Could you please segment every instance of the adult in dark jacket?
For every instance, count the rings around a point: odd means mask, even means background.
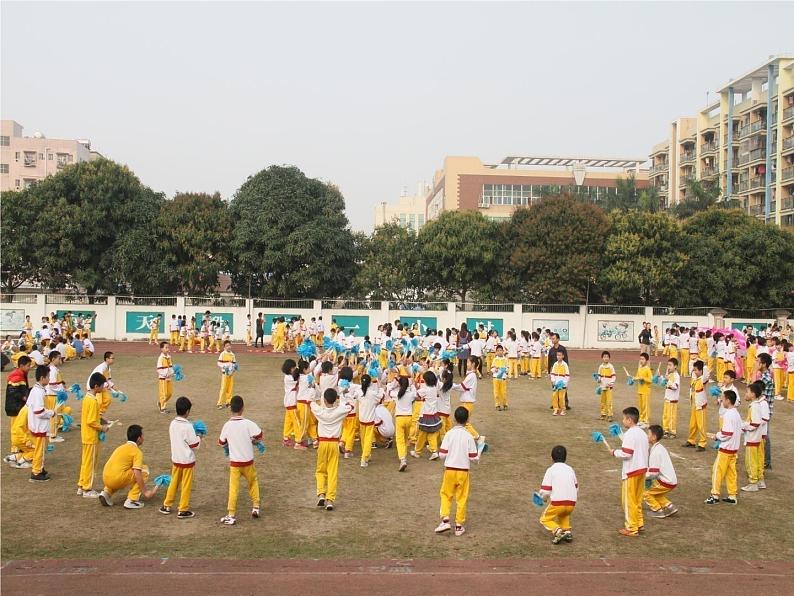
[[[6,396],[5,403],[5,411],[8,416],[12,418],[16,417],[26,402],[29,390],[28,380],[27,376],[32,364],[30,357],[24,355],[19,358],[17,368],[10,372],[7,378]]]

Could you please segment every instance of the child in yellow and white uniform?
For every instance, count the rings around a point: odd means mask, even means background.
[[[297,399],[297,413],[300,426],[301,434],[300,438],[296,438],[296,442],[301,442],[306,438],[307,444],[311,443],[313,447],[318,448],[317,422],[311,411],[310,404],[317,399],[317,391],[314,384],[314,378],[310,384],[311,363],[304,361],[300,361],[298,365],[301,369],[300,372]]]
[[[359,428],[358,421],[358,400],[363,395],[362,388],[359,384],[353,383],[353,369],[348,366],[344,366],[338,370],[339,385],[337,389],[341,399],[353,405],[353,409],[347,416],[344,422],[342,436],[342,440],[340,444],[344,452],[344,459],[352,458],[355,438]]]
[[[161,514],[171,514],[171,508],[176,499],[177,491],[181,492],[178,508],[177,518],[189,518],[195,516],[190,510],[190,501],[193,479],[193,472],[196,460],[195,450],[199,448],[201,441],[194,428],[188,418],[192,405],[188,397],[179,397],[175,404],[177,416],[171,422],[169,426],[169,434],[171,449],[171,459],[172,463],[171,478],[162,507],[158,510]]]
[[[739,390],[735,385],[736,376],[735,371],[728,369],[727,368],[723,375],[722,381],[720,388],[722,392],[729,391],[733,391],[737,397],[735,405],[737,409],[740,407],[741,401]],[[722,404],[721,395],[718,399],[719,410],[718,408],[719,428],[721,428],[725,412],[725,408]]]
[[[763,438],[765,426],[763,405],[766,405],[766,411],[768,420],[768,405],[762,395],[762,391],[758,384],[753,383],[747,387],[745,396],[749,403],[749,414],[743,425],[745,441],[745,467],[749,480],[749,484],[742,487],[742,491],[749,492],[756,492],[762,488],[766,488],[764,476],[764,443]]]
[[[23,330],[26,337],[32,341],[33,337],[33,325],[30,319],[30,315],[26,315],[23,324]]]
[[[668,451],[661,443],[663,436],[663,429],[658,425],[651,425],[648,430],[648,439],[650,446],[648,469],[646,473],[646,487],[643,497],[644,502],[649,506],[650,511],[649,516],[659,518],[667,517],[675,514],[679,510],[667,499],[667,494],[677,487],[677,477]]]
[[[725,366],[727,348],[727,344],[723,335],[717,332],[714,336],[714,351],[716,355],[716,380],[722,379],[726,365]]]
[[[27,401],[28,413],[27,420],[28,430],[33,440],[33,457],[31,475],[31,481],[44,481],[49,480],[49,476],[44,470],[44,459],[47,443],[47,438],[51,418],[56,415],[55,410],[45,408],[45,389],[43,384],[48,382],[49,370],[47,366],[38,365],[35,370],[36,383],[28,395]]]
[[[130,488],[123,506],[127,509],[140,509],[144,507],[141,496],[145,499],[150,499],[156,494],[158,486],[146,490],[145,483],[149,475],[149,468],[143,462],[143,454],[139,446],[143,444],[143,428],[138,425],[130,425],[127,430],[127,442],[116,448],[104,466],[103,473],[104,488],[98,497],[103,506],[111,506],[113,493]]]
[[[293,447],[298,450],[305,450],[306,448],[300,441],[302,434],[302,429],[297,410],[297,398],[300,385],[300,372],[296,363],[293,359],[288,359],[284,361],[281,369],[283,374],[284,394],[283,402],[284,412],[284,417],[282,437],[283,437],[282,444],[287,447]]]
[[[530,368],[530,358],[529,349],[530,339],[529,332],[522,330],[520,335],[517,339],[518,355],[520,363],[520,373],[523,375],[528,375]]]
[[[708,401],[705,388],[704,375],[704,366],[703,362],[698,360],[693,364],[692,377],[690,383],[690,405],[691,409],[690,414],[688,440],[683,446],[686,447],[696,447],[700,451],[705,451],[706,438],[705,423],[705,415]]]
[[[156,367],[158,376],[158,403],[160,413],[166,413],[166,405],[173,395],[173,382],[174,370],[172,360],[170,353],[170,344],[164,341],[160,343],[161,354],[159,354]]]
[[[510,331],[503,345],[507,360],[507,378],[513,378],[517,379],[519,375],[519,346],[514,332]],[[497,358],[499,357],[498,346],[497,348]],[[495,366],[493,363],[492,368]]]
[[[431,371],[426,371],[422,377],[423,383],[419,388],[417,392],[418,396],[422,399],[422,404],[420,414],[420,421],[422,417],[436,417],[440,420],[438,413],[438,381],[436,375]],[[426,443],[430,451],[430,460],[434,460],[438,458],[438,431],[434,432],[428,432],[419,428],[417,433],[417,437],[415,449],[411,451],[411,455],[416,458],[420,457],[424,448]]]
[[[622,461],[621,482],[621,498],[624,514],[624,527],[618,531],[622,536],[636,536],[644,524],[642,508],[645,476],[647,472],[649,455],[648,437],[638,425],[639,413],[638,408],[630,407],[623,410],[623,425],[626,429],[622,436],[622,443],[620,448],[611,450],[612,455]],[[604,441],[605,445],[609,448],[608,442]]]
[[[217,352],[220,352],[222,348],[228,340],[224,340],[224,328],[222,322],[217,322],[214,329],[214,345]]]
[[[681,377],[677,370],[678,361],[674,358],[670,358],[667,363],[666,378],[667,382],[665,388],[662,424],[664,438],[675,438],[678,413],[678,404],[680,396]]]
[[[56,393],[59,391],[65,391],[66,387],[60,372],[59,367],[62,362],[61,354],[56,350],[53,350],[50,354],[49,377],[46,387],[45,407],[51,410],[55,410],[56,406]],[[60,422],[60,416],[56,415],[50,419],[50,426],[48,434],[48,441],[52,443],[64,442],[63,437],[57,435],[57,433]]]
[[[667,354],[669,358],[674,358],[678,359],[679,353],[680,336],[678,331],[674,329],[675,330],[671,330],[670,335],[668,339],[667,350]]]
[[[725,480],[728,498],[722,500],[736,505],[737,487],[737,473],[736,469],[737,455],[740,445],[743,425],[740,415],[734,406],[737,395],[732,391],[727,391],[722,393],[722,405],[726,408],[721,429],[717,434],[710,434],[708,438],[715,439],[720,442],[718,454],[713,466],[712,473],[711,495],[704,503],[709,504],[716,504],[720,502],[722,481]]]
[[[476,372],[478,363],[478,359],[470,357],[467,363],[467,373],[464,379],[461,383],[453,385],[452,390],[460,391],[460,406],[466,408],[469,414],[465,426],[466,429],[472,436],[478,444],[485,441],[484,435],[480,435],[476,430],[471,422],[471,419],[477,399],[476,397],[478,377]]]
[[[600,398],[600,419],[609,421],[613,421],[613,393],[616,380],[616,372],[614,366],[610,363],[611,356],[610,352],[605,350],[601,353],[602,362],[597,372],[601,391]]]
[[[96,394],[99,401],[100,415],[104,415],[112,401],[111,396],[111,392],[118,389],[112,379],[112,375],[110,366],[114,363],[114,354],[111,352],[106,352],[104,356],[103,362],[96,366],[93,370],[86,383],[86,390],[91,391],[90,381],[91,377],[94,373],[99,373],[106,379],[105,384],[101,391],[97,391]]]
[[[160,317],[154,317],[149,323],[149,345],[156,344],[158,340]]]
[[[232,416],[223,426],[218,442],[222,446],[228,446],[230,471],[229,484],[229,493],[227,507],[227,515],[219,520],[226,525],[234,525],[236,521],[236,512],[240,477],[246,478],[248,490],[252,503],[252,518],[258,518],[260,514],[260,494],[257,473],[254,462],[253,444],[262,442],[263,438],[262,430],[252,421],[243,417],[244,405],[242,397],[234,396],[230,404]]]
[[[509,363],[511,359],[504,357],[504,348],[500,345],[496,345],[496,354],[492,362],[490,371],[493,377],[492,382],[494,399],[496,410],[501,411],[508,408],[507,387],[507,379],[510,375]],[[515,348],[515,341],[513,345]]]
[[[552,543],[557,544],[564,540],[570,543],[573,539],[570,520],[578,498],[578,482],[574,470],[565,463],[567,458],[567,451],[564,446],[558,445],[552,448],[551,454],[553,465],[546,470],[538,493],[544,501],[550,501],[539,520],[544,527],[552,533]]]
[[[397,454],[400,461],[399,472],[405,471],[407,464],[408,445],[410,438],[411,421],[413,413],[413,403],[416,397],[416,391],[408,378],[403,376],[390,383],[387,387],[387,393],[391,399],[395,402],[395,439],[397,450]]]
[[[179,329],[178,333],[179,337],[179,345],[178,352],[185,352],[188,348],[188,325],[182,325]]]
[[[381,403],[382,399],[383,393],[378,386],[376,380],[375,383],[367,373],[361,376],[361,395],[358,399],[358,419],[361,448],[362,450],[360,467],[367,467],[371,454],[375,428],[375,413],[377,406]]]
[[[438,391],[437,408],[437,412],[440,417],[442,423],[439,436],[442,441],[444,436],[452,427],[451,414],[451,394],[454,385],[453,380],[453,375],[451,371],[445,369],[440,373],[441,383]]]
[[[648,355],[643,352],[640,357],[637,371],[633,378],[636,386],[637,402],[637,406],[640,413],[639,426],[647,428],[649,421],[649,406],[653,377],[653,373],[648,363]]]
[[[33,438],[28,429],[28,406],[24,405],[19,411],[17,416],[13,417],[10,429],[12,454],[6,458],[11,467],[20,468],[31,468],[34,451],[34,445]]]
[[[691,371],[694,361],[699,360],[699,340],[696,332],[693,328],[688,339],[689,349],[689,355],[686,368],[685,369],[682,362],[681,372],[680,370],[682,376],[691,376]]]
[[[773,339],[774,347],[774,352],[770,354],[773,360],[772,369],[774,384],[775,400],[783,400],[783,392],[787,371],[787,362],[786,353],[780,341],[776,338]]]
[[[542,347],[539,334],[536,332],[532,332],[531,341],[529,345],[529,357],[530,367],[529,374],[531,379],[539,379],[541,376],[541,369]]]
[[[201,324],[199,333],[200,349],[200,353],[204,353],[209,349],[211,352],[211,344],[215,341],[210,334],[210,325],[208,321],[204,320]]]
[[[748,385],[754,380],[756,371],[757,345],[757,340],[753,335],[747,338],[747,348],[746,361],[744,371],[744,382]]]
[[[679,339],[680,359],[680,373],[683,377],[689,371],[690,351],[690,340],[691,338],[689,330],[684,333],[682,333]]]
[[[107,430],[108,426],[102,423],[100,412],[100,399],[98,395],[104,387],[106,380],[100,373],[93,373],[89,380],[90,389],[83,398],[81,408],[81,442],[82,446],[80,471],[77,486],[77,495],[89,498],[96,498],[100,496],[93,488],[94,478],[99,452],[99,433]]]
[[[570,373],[568,365],[564,360],[564,353],[559,349],[556,353],[557,361],[554,363],[550,372],[550,379],[552,386],[552,407],[554,416],[565,416],[566,412],[564,399],[570,379]]]
[[[456,504],[455,527],[454,531],[456,536],[461,536],[465,531],[464,525],[467,513],[467,504],[470,487],[470,461],[478,461],[478,448],[471,434],[466,428],[469,412],[465,407],[461,406],[455,410],[456,425],[446,434],[439,449],[440,457],[444,460],[445,468],[440,491],[440,498],[441,502],[440,511],[441,522],[435,529],[436,534],[451,530],[450,519],[451,506],[454,498]]]
[[[234,354],[231,350],[231,342],[224,342],[223,351],[218,355],[217,365],[221,372],[221,384],[219,392],[219,397],[216,408],[221,409],[229,406],[232,398],[234,386],[234,375],[236,371],[236,358]]]
[[[247,347],[251,347],[253,341],[252,330],[252,325],[251,314],[248,314],[246,319],[245,334],[245,342]]]
[[[732,335],[728,335],[726,339],[725,365],[725,369],[727,370],[736,371],[737,349],[737,345],[736,341]]]
[[[169,322],[169,341],[170,345],[178,345],[179,329],[179,322],[175,315],[171,315],[173,316]]]
[[[317,507],[323,507],[328,511],[333,510],[337,492],[339,455],[338,445],[341,435],[342,424],[353,408],[353,404],[339,400],[337,391],[333,388],[329,388],[324,391],[321,404],[312,400],[310,405],[312,414],[317,421],[319,447],[317,451],[317,459],[315,472],[317,499]]]
[[[492,364],[494,358],[496,354],[496,347],[499,343],[499,339],[495,331],[491,331],[488,335],[485,345],[485,357],[486,369],[490,371]],[[443,343],[442,348],[443,350]]]
[[[794,401],[794,344],[787,344],[786,342],[787,348],[785,353],[786,359],[787,389],[787,394],[786,396],[788,401]]]

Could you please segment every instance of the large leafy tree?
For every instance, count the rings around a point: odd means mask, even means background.
[[[721,194],[720,187],[716,184],[711,182],[692,179],[687,182],[687,191],[686,200],[675,205],[673,209],[673,213],[680,218],[686,218],[706,210],[716,204]]]
[[[680,277],[687,267],[687,243],[683,241],[679,223],[667,213],[650,213],[633,210],[626,212],[614,212],[610,214],[612,232],[606,241],[605,264],[598,277],[599,286],[604,290],[605,298],[611,302],[626,304],[677,304],[682,293],[686,291]]]
[[[4,193],[0,205],[0,274],[2,278],[2,287],[5,292],[12,293],[23,283],[39,281],[41,277],[38,262],[40,251],[51,248],[33,244],[30,239],[30,233],[38,223],[37,218],[42,206],[41,197],[28,189],[20,192],[11,191]]]
[[[267,297],[312,297],[341,295],[349,286],[357,270],[355,242],[346,218],[344,199],[338,188],[326,182],[308,178],[296,167],[272,166],[249,178],[236,193],[229,207],[234,229],[231,239],[231,251],[235,258],[231,269],[234,290],[247,295],[250,286],[252,295]]]
[[[371,236],[362,238],[361,265],[352,288],[359,296],[365,296],[375,299],[401,301],[417,301],[423,297],[422,284],[420,280],[419,247],[417,236],[413,231],[394,223],[387,223],[375,229]]]
[[[584,301],[589,281],[593,280],[601,267],[605,244],[610,228],[609,220],[601,208],[592,204],[580,202],[570,196],[547,197],[537,205],[527,209],[519,209],[513,215],[506,231],[507,242],[502,263],[512,275],[517,285],[518,295],[514,298],[534,302],[557,303],[573,303]]]
[[[685,291],[679,295],[679,302],[686,306],[715,306],[739,308],[753,308],[763,305],[767,307],[794,307],[794,234],[763,222],[738,210],[712,208],[692,216],[683,223],[683,231],[689,257],[686,275]]]
[[[474,211],[447,211],[428,223],[419,231],[418,242],[420,246],[421,266],[427,270],[426,285],[441,297],[456,297],[465,302],[471,291],[482,287],[490,276],[495,275],[495,267],[500,266],[499,257],[502,248],[493,239],[498,225]]]

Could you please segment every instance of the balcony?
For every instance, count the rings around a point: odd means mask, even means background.
[[[739,138],[743,138],[751,135],[763,130],[764,132],[766,129],[766,120],[760,120],[751,123],[739,128]]]
[[[719,175],[719,170],[714,167],[709,167],[701,169],[701,177],[704,179],[712,178]]]
[[[668,172],[669,168],[669,164],[665,163],[664,164],[660,164],[652,166],[649,171],[649,176],[654,176],[659,174]]]
[[[792,179],[794,179],[794,166],[790,166],[786,168],[785,167],[782,171],[781,178],[782,181],[786,181]]]
[[[751,150],[750,152],[739,157],[739,165],[745,165],[752,162],[761,161],[766,158],[766,151],[765,147]]]
[[[24,167],[36,167],[37,163],[36,154],[32,152],[25,152],[23,158],[23,163]]]
[[[682,176],[679,182],[679,187],[682,189],[686,188],[690,182],[698,180],[694,174],[689,174],[687,175]]]
[[[734,191],[735,192],[739,194],[747,192],[749,189],[749,181],[747,180],[743,180],[738,182],[735,186]]]
[[[782,201],[782,209],[783,211],[794,210],[794,196],[790,196],[788,197],[784,197]]]
[[[765,175],[761,176],[752,177],[749,181],[749,189],[752,190],[758,188],[764,188],[766,185],[766,179]],[[771,182],[774,183],[776,179],[775,173],[773,171],[771,179]]]
[[[750,205],[748,209],[748,211],[749,215],[754,216],[760,215],[760,214],[764,213],[764,206],[759,204],[760,205]]]
[[[784,122],[790,119],[794,118],[794,106],[791,106],[783,110],[783,113],[782,118]]]
[[[784,138],[782,142],[782,151],[785,152],[791,149],[794,149],[794,135],[791,135],[791,136]]]
[[[694,151],[686,151],[688,152],[683,152],[681,155],[681,164],[684,164],[695,161],[696,156]]]
[[[708,154],[716,152],[718,148],[718,141],[713,141],[701,144],[701,154]]]

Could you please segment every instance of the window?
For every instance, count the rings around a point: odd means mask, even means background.
[[[24,151],[24,167],[35,167],[37,162],[36,159],[36,151]]]
[[[37,183],[38,179],[25,179],[23,180],[25,189],[29,188],[33,186]]]
[[[10,144],[10,137],[8,136],[0,136],[0,146],[9,146]]]
[[[15,152],[15,161],[17,161],[18,162],[20,158],[20,152]]]
[[[8,174],[9,172],[9,165],[7,164],[0,164],[0,173],[4,174]]]
[[[424,225],[425,221],[425,216],[424,214],[420,214],[419,216],[418,214],[418,227],[420,228]]]
[[[53,160],[53,155],[52,153],[48,153],[47,158],[49,160]]]
[[[38,157],[40,160],[44,160],[44,154],[39,152]]]
[[[21,180],[17,179],[15,181],[15,186],[18,190],[20,187],[20,181]]]
[[[71,154],[65,153],[57,153],[57,167],[60,168],[64,167],[70,163],[71,163]]]
[[[400,226],[403,227],[407,227],[407,219],[406,214],[402,213],[399,216]]]

